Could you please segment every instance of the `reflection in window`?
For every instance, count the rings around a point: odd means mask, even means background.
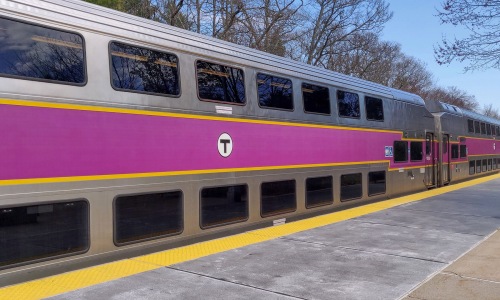
[[[469,173],[470,175],[474,175],[475,173],[475,161],[470,161],[469,164]]]
[[[293,102],[293,96],[292,81],[288,79],[283,78],[259,73],[257,76],[257,82],[259,98],[259,105],[262,107],[282,109],[289,110],[293,110],[294,107]]]
[[[309,208],[324,205],[333,204],[333,179],[330,175],[326,177],[306,178],[306,207]]]
[[[397,162],[407,162],[408,160],[408,143],[405,141],[395,141],[394,144],[394,161]]]
[[[411,143],[410,141],[410,160],[413,161],[421,161],[423,158],[423,143],[421,142],[412,141]]]
[[[474,121],[474,125],[475,131],[476,134],[480,134],[481,133],[480,124],[478,121]]]
[[[491,124],[486,124],[486,133],[487,135],[491,135]]]
[[[467,149],[466,145],[460,145],[460,158],[466,158],[467,156]]]
[[[482,162],[482,172],[486,172],[487,170],[487,159],[483,159]]]
[[[112,84],[114,88],[149,93],[153,93],[171,95],[180,95],[178,68],[178,60],[175,55],[120,43],[112,42],[110,45],[112,69]]]
[[[368,175],[369,182],[368,189],[368,195],[371,196],[381,194],[385,194],[386,192],[386,172],[384,171],[379,171],[375,172],[369,172]]]
[[[470,133],[474,133],[474,121],[470,119],[468,119],[468,132]]]
[[[476,173],[481,173],[481,160],[476,160]]]
[[[337,100],[338,104],[339,116],[343,117],[360,118],[359,98],[358,94],[339,90],[337,92]]]
[[[74,201],[70,202],[55,203],[16,207],[0,207],[0,268],[18,263],[81,252],[89,248],[89,209],[87,201]]]
[[[481,134],[485,135],[486,133],[486,124],[481,122],[480,125],[481,123]]]
[[[383,121],[384,120],[383,107],[383,103],[382,99],[375,98],[366,96],[365,99],[366,110],[367,116],[367,120]]]
[[[302,92],[304,104],[304,108],[305,112],[314,113],[327,114],[329,115],[331,113],[330,108],[329,89],[325,87],[318,86],[310,84],[302,83]]]
[[[488,159],[487,164],[488,162],[488,171],[491,171],[492,169],[492,159]]]
[[[345,201],[360,198],[362,197],[362,173],[356,173],[354,174],[349,174],[341,175],[341,201]]]
[[[234,186],[218,187],[204,188],[201,192],[201,227],[203,228],[217,226],[244,221],[248,219],[248,187],[245,185],[236,185]]]
[[[459,145],[455,144],[452,144],[451,147],[451,158],[454,159],[458,159],[459,157]]]
[[[84,49],[83,38],[77,34],[47,28],[6,19],[0,18],[0,73],[9,76],[17,76],[37,79],[40,80],[47,80],[81,84],[85,82]]]
[[[117,244],[121,244],[172,235],[182,233],[183,227],[182,192],[178,191],[167,192],[121,196],[116,199],[114,204],[115,222],[115,240]]]
[[[296,191],[295,180],[285,180],[287,181],[268,182],[262,183],[261,188],[261,216],[264,217],[292,212],[296,210]]]
[[[218,64],[201,61],[196,61],[197,68],[198,90],[200,100],[219,101],[240,104],[245,103],[245,96],[244,75],[243,70]]]

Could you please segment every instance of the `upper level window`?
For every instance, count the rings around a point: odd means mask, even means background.
[[[337,92],[337,100],[338,104],[339,116],[343,117],[360,118],[360,113],[359,98],[358,94],[339,90]]]
[[[86,74],[84,58],[84,39],[78,34],[29,24],[8,19],[0,18],[0,74],[4,76],[8,76],[47,81],[76,84],[84,84],[86,79]]]
[[[112,74],[112,86],[117,89],[149,93],[172,95],[176,96],[180,94],[178,67],[178,60],[175,55],[167,53],[124,44],[116,42],[111,42],[110,46]]]
[[[200,100],[219,101],[240,104],[245,104],[245,94],[244,75],[243,70],[218,64],[201,61],[197,61],[198,92]]]
[[[480,124],[478,121],[474,121],[474,125],[475,131],[476,134],[480,134],[481,133]]]
[[[365,98],[366,111],[367,115],[367,120],[383,121],[384,119],[383,107],[383,103],[382,99],[375,98],[367,96]]]
[[[491,135],[491,124],[486,124],[486,131],[487,135]]]
[[[494,136],[496,135],[496,128],[493,124],[491,127],[493,137]]]
[[[260,73],[257,76],[257,81],[259,100],[259,104],[261,107],[281,109],[289,110],[293,110],[294,107],[293,102],[293,94],[292,81],[289,79],[274,76]]]
[[[474,121],[470,119],[468,119],[468,132],[470,133],[474,133]]]
[[[310,113],[314,113],[325,114],[330,115],[331,112],[330,107],[329,88],[318,86],[310,84],[302,83],[302,92],[305,112]]]
[[[481,123],[481,131],[480,133],[484,135],[486,134],[486,125],[485,123]]]

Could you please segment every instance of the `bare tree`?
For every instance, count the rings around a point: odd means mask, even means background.
[[[483,114],[490,117],[495,118],[499,120],[500,120],[500,114],[497,108],[494,107],[493,104],[487,104],[489,105],[484,105],[482,113]]]
[[[427,92],[424,96],[428,99],[435,100],[450,104],[469,110],[473,111],[477,111],[479,105],[477,101],[474,96],[469,94],[465,91],[461,90],[458,87],[452,86],[445,89],[440,87],[434,87]]]
[[[457,26],[464,26],[471,34],[467,37],[459,39],[455,38],[451,41],[444,37],[442,43],[434,49],[436,61],[440,64],[448,64],[455,60],[460,62],[467,61],[470,63],[464,70],[482,69],[491,67],[496,68],[500,68],[500,1],[496,0],[447,0],[442,3],[442,10],[438,11],[438,16],[443,24],[451,24]]]

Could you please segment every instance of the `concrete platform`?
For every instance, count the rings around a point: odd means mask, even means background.
[[[164,267],[62,294],[49,299],[291,299],[500,299],[500,234],[490,235],[500,227],[500,178],[485,183],[399,206],[340,222],[276,238],[239,248]]]

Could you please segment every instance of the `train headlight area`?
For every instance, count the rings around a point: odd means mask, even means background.
[[[500,256],[500,217],[500,175],[494,175],[446,187],[280,225],[97,266],[7,287],[0,289],[0,299],[114,299],[125,298],[148,299],[226,299],[230,298],[295,299],[406,299],[498,299]]]

